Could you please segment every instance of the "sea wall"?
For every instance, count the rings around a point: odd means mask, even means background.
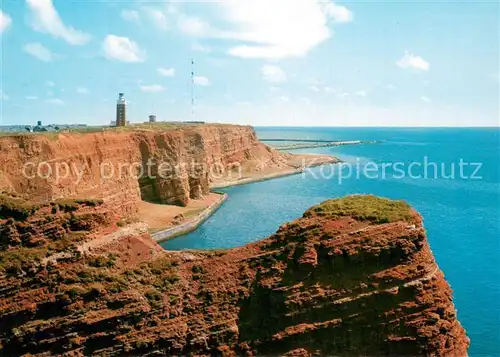
[[[151,234],[152,238],[157,242],[162,242],[171,239],[180,235],[186,234],[193,231],[197,228],[213,214],[217,211],[227,198],[227,194],[222,193],[219,199],[206,208],[199,214],[194,218],[187,221],[174,226]]]
[[[259,142],[253,129],[248,126],[222,125],[186,125],[163,130],[142,130],[106,131],[90,133],[71,133],[5,136],[0,138],[0,190],[24,195],[34,202],[47,202],[55,199],[80,197],[101,199],[120,216],[133,216],[137,211],[137,202],[142,199],[147,201],[185,206],[191,199],[197,199],[208,193],[212,178],[237,166],[257,166],[263,162],[271,166],[284,165],[286,156]]]

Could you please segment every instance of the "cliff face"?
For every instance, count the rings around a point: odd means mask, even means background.
[[[137,212],[137,202],[142,199],[149,201],[181,205],[186,205],[189,200],[199,198],[208,192],[210,182],[216,176],[230,173],[235,168],[243,166],[247,169],[257,169],[259,165],[283,166],[287,156],[269,148],[258,141],[252,127],[227,125],[197,125],[158,131],[137,130],[133,131],[112,131],[81,134],[70,133],[0,137],[0,190],[26,194],[31,200],[42,202],[59,198],[86,197],[102,199],[119,214],[130,216]]]
[[[0,351],[6,355],[27,353],[45,355],[68,352],[78,355],[286,355],[302,356],[319,355],[427,355],[432,356],[465,355],[469,343],[464,330],[457,320],[450,289],[430,251],[420,216],[404,203],[367,196],[354,196],[328,201],[307,211],[302,218],[285,225],[267,239],[237,249],[203,252],[165,252],[146,235],[129,227],[116,231],[100,202],[67,202],[34,208],[18,200],[3,205],[2,216],[21,211],[28,215],[0,222],[6,227],[1,246],[0,261],[3,272],[0,279]],[[51,222],[58,222],[59,234],[55,235]],[[88,242],[98,242],[89,249]]]

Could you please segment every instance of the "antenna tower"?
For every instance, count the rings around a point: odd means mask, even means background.
[[[191,61],[191,120],[194,120],[195,114],[195,63],[193,58]]]

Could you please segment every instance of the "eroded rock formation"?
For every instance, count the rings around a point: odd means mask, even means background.
[[[69,354],[76,355],[277,355],[309,356],[314,355],[425,355],[432,356],[465,355],[469,343],[464,330],[457,320],[450,289],[430,251],[421,217],[406,204],[370,196],[352,196],[343,199],[327,201],[307,211],[302,218],[285,225],[267,239],[237,249],[201,252],[167,252],[151,240],[148,234],[131,226],[117,228],[112,217],[100,201],[59,202],[34,206],[19,198],[3,197],[0,213],[1,239],[0,266],[0,355],[32,354],[37,355]]]
[[[108,206],[114,206],[116,212],[128,218],[137,213],[137,204],[141,199],[162,203],[184,205],[191,199],[199,198],[208,193],[210,181],[216,176],[228,174],[233,170],[256,170],[264,166],[285,167],[289,155],[280,153],[264,145],[258,140],[251,126],[215,125],[186,125],[165,130],[154,130],[106,131],[83,133],[48,133],[44,135],[23,135],[0,137],[0,190],[25,194],[34,202],[73,197],[91,197],[105,200]],[[241,172],[234,171],[235,176]]]

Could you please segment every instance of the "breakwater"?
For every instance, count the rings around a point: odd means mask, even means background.
[[[319,143],[323,142],[324,143],[328,143],[335,142],[334,140],[314,139],[306,139],[294,138],[290,139],[286,138],[260,138],[259,140],[263,142],[274,142],[272,141],[281,142],[310,142]]]
[[[260,141],[271,142],[282,142],[280,141],[292,142],[292,144],[274,145],[273,148],[280,150],[291,150],[311,148],[331,147],[338,146],[351,145],[370,144],[377,143],[374,141],[363,141],[359,140],[343,141],[337,141],[315,140],[304,140],[294,139],[290,140],[284,139],[266,139]]]

